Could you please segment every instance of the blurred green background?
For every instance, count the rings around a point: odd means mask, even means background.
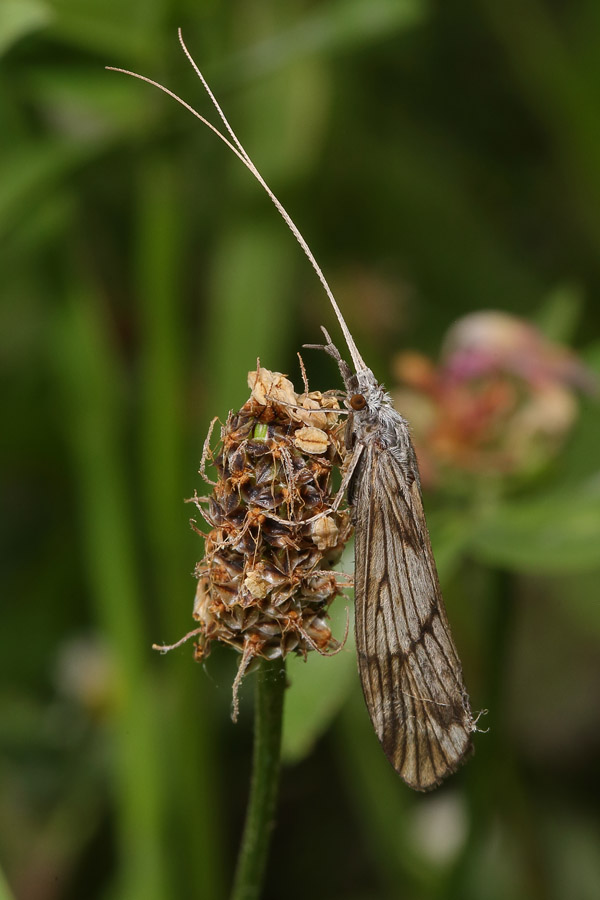
[[[336,328],[320,285],[269,201],[236,159],[191,116],[155,89],[103,69],[106,64],[135,69],[166,83],[214,120],[214,112],[176,42],[177,25],[264,177],[288,207],[322,265],[364,357],[389,384],[393,354],[410,346],[435,357],[449,324],[472,310],[498,308],[534,320],[600,370],[600,6],[597,2],[362,0],[226,3],[149,0],[2,0],[0,7],[0,350],[2,365],[2,613],[0,631],[0,899],[31,900],[221,898],[227,895],[245,808],[251,749],[252,675],[243,683],[241,723],[229,721],[235,654],[216,649],[203,667],[193,664],[191,645],[162,658],[150,650],[152,642],[174,641],[192,626],[193,566],[203,553],[182,500],[203,487],[196,472],[209,419],[242,405],[255,359],[300,381],[295,351],[319,338],[320,323]],[[443,497],[426,497],[443,586],[474,709],[489,708],[472,762],[431,796],[414,795],[397,778],[378,747],[362,702],[352,652],[290,668],[285,767],[265,898],[592,900],[600,895],[600,597],[600,430],[597,404],[588,398],[565,450],[543,477],[499,502],[473,527],[472,514]],[[336,371],[324,355],[305,351],[312,388],[340,387]]]

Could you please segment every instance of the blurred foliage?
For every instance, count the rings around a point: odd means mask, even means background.
[[[0,357],[2,361],[3,603],[0,662],[0,897],[22,900],[216,898],[227,893],[248,790],[251,677],[243,687],[241,723],[228,721],[234,655],[216,650],[203,668],[192,664],[190,648],[156,659],[150,643],[176,640],[190,625],[194,562],[203,555],[182,502],[198,485],[197,466],[208,420],[242,404],[255,358],[300,380],[295,352],[333,319],[312,272],[272,207],[245,170],[197,121],[152,88],[103,69],[104,64],[133,68],[164,82],[210,116],[213,111],[175,41],[177,24],[254,160],[305,234],[330,281],[363,354],[386,383],[393,353],[410,346],[434,357],[451,322],[475,309],[500,308],[537,322],[551,337],[571,344],[596,372],[600,371],[600,8],[596,2],[368,0],[240,4],[96,0],[4,0],[0,7]],[[290,666],[285,745],[288,759],[265,898],[568,898],[591,900],[599,895],[600,604],[597,595],[600,535],[598,402],[587,399],[564,452],[536,480],[501,497],[426,497],[445,596],[475,709],[489,707],[474,759],[435,795],[415,796],[399,782],[380,751],[362,703],[352,651]],[[312,387],[340,386],[330,360],[305,352]]]

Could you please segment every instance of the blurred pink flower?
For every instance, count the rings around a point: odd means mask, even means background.
[[[410,420],[424,483],[437,483],[449,474],[455,479],[458,473],[502,476],[521,475],[536,471],[557,453],[576,420],[578,409],[576,388],[593,394],[598,389],[594,377],[572,351],[549,340],[531,324],[504,313],[489,311],[472,314],[458,321],[449,331],[444,342],[440,362],[437,366],[424,356],[411,352],[397,356],[395,371],[401,386],[395,393],[396,406]]]

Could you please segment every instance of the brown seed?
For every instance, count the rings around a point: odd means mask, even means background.
[[[261,368],[254,372],[250,372],[248,376],[248,385],[251,389],[252,393],[251,397],[261,406],[265,406],[269,403],[287,405],[293,408],[297,403],[297,396],[294,390],[292,382],[280,373],[270,371],[266,369]]]
[[[321,455],[325,453],[329,443],[329,439],[326,433],[319,428],[306,426],[295,432],[294,441],[295,446],[306,453]]]
[[[319,550],[324,550],[332,548],[336,546],[339,540],[339,530],[334,520],[329,516],[325,516],[311,523],[310,529],[313,541]]]
[[[257,571],[251,571],[244,580],[244,588],[251,594],[252,598],[259,599],[264,599],[271,589],[271,586],[267,580]]]
[[[317,391],[299,395],[297,399],[298,407],[291,411],[291,418],[302,422],[306,425],[324,429],[333,427],[338,419],[336,411],[340,408],[336,398]],[[327,413],[323,410],[332,410]]]

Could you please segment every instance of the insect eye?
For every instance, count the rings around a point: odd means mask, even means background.
[[[360,410],[365,408],[367,404],[365,397],[361,394],[354,394],[350,399],[350,405],[353,410]]]

